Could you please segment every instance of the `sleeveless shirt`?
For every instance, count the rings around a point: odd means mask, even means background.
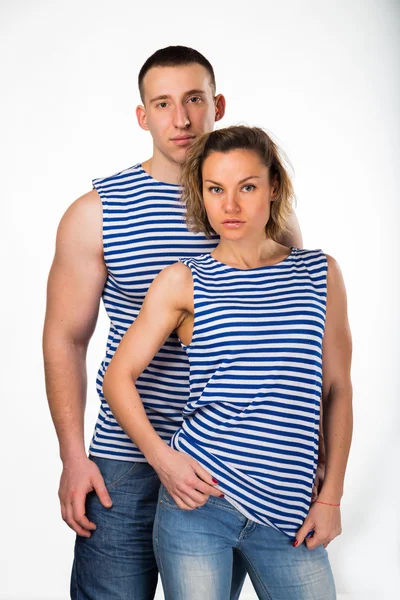
[[[122,460],[147,462],[144,456],[116,422],[102,392],[104,373],[123,336],[138,314],[149,287],[156,275],[165,267],[177,261],[181,255],[195,256],[210,251],[217,245],[218,238],[208,239],[203,235],[189,232],[184,221],[184,207],[180,200],[181,187],[156,181],[139,164],[113,176],[92,181],[101,199],[103,211],[103,236],[104,258],[108,273],[102,297],[110,323],[105,356],[98,371],[97,388],[100,399],[100,409],[89,451],[91,455]],[[137,380],[136,385],[151,423],[162,439],[168,443],[182,421],[182,412],[189,396],[189,371],[187,357],[176,336],[172,334],[151,363]]]
[[[290,255],[279,264],[246,270],[242,270],[220,263],[209,254],[180,260],[191,269],[194,288],[194,329],[191,343],[185,347],[190,363],[190,397],[183,411],[184,422],[171,440],[171,446],[192,456],[216,479],[227,500],[249,519],[275,528],[293,538],[309,510],[318,457],[320,406],[322,383],[322,345],[325,323],[327,283],[327,260],[322,251],[310,251],[293,248]]]

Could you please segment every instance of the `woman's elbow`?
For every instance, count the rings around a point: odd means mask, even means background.
[[[102,391],[110,407],[116,392],[121,390],[128,391],[135,382],[136,378],[132,372],[124,365],[112,359],[105,373],[103,381]]]
[[[108,403],[110,403],[113,387],[114,389],[115,381],[115,376],[114,369],[109,365],[106,371],[104,376],[102,388],[103,394],[105,397]]]

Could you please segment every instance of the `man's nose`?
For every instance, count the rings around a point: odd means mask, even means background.
[[[188,114],[188,113],[185,107],[181,105],[178,105],[175,110],[174,117],[174,124],[176,128],[182,129],[187,128],[190,124],[190,120]]]

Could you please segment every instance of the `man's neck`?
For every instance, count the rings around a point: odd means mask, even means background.
[[[142,163],[142,168],[154,179],[161,182],[172,184],[179,184],[180,168],[180,164],[168,160],[165,156],[154,153],[152,157],[146,161]]]

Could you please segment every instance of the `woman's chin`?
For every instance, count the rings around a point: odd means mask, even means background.
[[[245,227],[235,228],[229,228],[220,226],[215,230],[221,239],[225,239],[231,241],[238,240],[242,240],[248,236],[248,232]]]

